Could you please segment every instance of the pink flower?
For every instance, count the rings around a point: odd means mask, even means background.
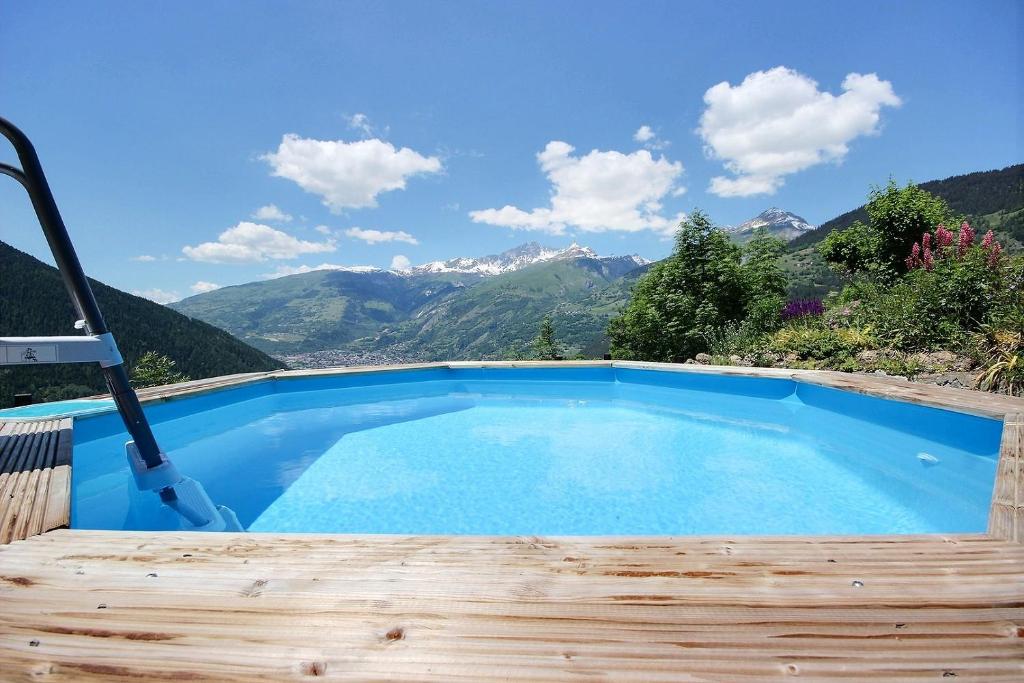
[[[981,245],[982,249],[987,252],[991,247],[994,240],[994,235],[992,230],[988,230],[984,236]]]
[[[1000,243],[995,242],[991,248],[988,255],[987,264],[989,268],[996,268],[998,264],[1002,248]]]
[[[930,233],[926,232],[922,235],[922,243],[925,248],[931,248],[931,239],[932,237]]]
[[[952,233],[941,223],[937,228],[935,234],[937,244],[937,248],[941,249],[951,245],[953,241]]]
[[[965,220],[961,226],[959,233],[957,252],[958,257],[963,257],[973,243],[975,236],[975,232]]]
[[[934,266],[934,261],[932,252],[930,248],[924,248],[923,264],[926,271],[931,271]]]
[[[920,244],[915,242],[912,247],[911,254],[904,260],[908,271],[920,267],[921,263],[920,256]]]

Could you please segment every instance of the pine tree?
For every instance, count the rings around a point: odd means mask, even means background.
[[[555,360],[558,355],[558,345],[555,338],[553,325],[550,316],[545,316],[542,320],[538,334],[533,343],[535,357],[540,360]]]
[[[190,381],[189,377],[176,371],[174,361],[168,357],[155,352],[149,351],[142,355],[135,364],[131,372],[131,382],[136,389]]]

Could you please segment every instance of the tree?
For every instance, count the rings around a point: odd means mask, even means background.
[[[889,278],[907,272],[905,260],[913,244],[920,239],[923,233],[934,229],[941,224],[949,226],[959,225],[962,219],[953,213],[944,200],[910,183],[901,188],[891,179],[885,188],[875,186],[871,189],[866,207],[869,223],[856,222],[845,230],[830,233],[819,247],[819,251],[832,267],[848,274],[867,273]]]
[[[559,348],[555,338],[553,325],[550,316],[546,315],[542,320],[537,337],[533,340],[533,345],[536,358],[540,360],[555,360],[558,355]]]
[[[676,356],[690,357],[709,349],[710,342],[718,336],[724,324],[742,320],[746,312],[749,289],[741,258],[743,252],[700,211],[695,211],[679,226],[672,255],[654,266],[636,283],[629,305],[608,326],[613,357],[638,360],[669,361]]]
[[[143,354],[136,362],[131,371],[131,382],[136,389],[190,381],[189,377],[175,370],[175,362],[168,357],[155,352],[150,351]]]
[[[781,323],[781,312],[785,302],[787,286],[787,277],[779,262],[785,248],[785,242],[772,236],[763,228],[758,230],[745,247],[742,271],[746,294],[746,314],[744,322],[745,331],[755,336],[774,331]]]

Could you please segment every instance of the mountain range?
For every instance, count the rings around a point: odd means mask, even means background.
[[[492,359],[525,355],[543,317],[550,314],[566,356],[596,356],[607,350],[606,323],[628,302],[632,285],[651,263],[640,256],[602,256],[577,243],[561,249],[530,242],[497,255],[455,258],[392,271],[369,268],[317,271],[219,289],[169,304],[176,310],[222,328],[250,344],[295,366],[460,359]],[[737,242],[746,242],[758,228],[789,242],[782,264],[790,279],[790,296],[820,296],[842,285],[837,275],[828,269],[814,245],[829,232],[867,218],[862,206],[816,228],[796,213],[773,207],[737,226],[724,228]],[[1019,249],[1024,238],[1024,195],[1021,191],[1023,165],[925,183],[922,187],[947,200],[952,208],[969,216],[981,230],[993,227],[1010,251]]]
[[[531,242],[498,254],[479,258],[461,257],[401,270],[359,269],[321,270],[214,290],[169,305],[176,310],[219,326],[256,347],[295,362],[297,354],[331,350],[342,358],[429,360],[456,358],[488,358],[526,352],[541,317],[551,314],[570,353],[601,353],[606,322],[629,295],[622,281],[633,272],[641,272],[651,263],[638,255],[601,257],[589,248],[574,244],[561,250]]]
[[[529,243],[494,256],[456,258],[393,271],[365,267],[316,271],[220,289],[171,304],[170,309],[93,281],[93,288],[129,364],[145,351],[153,350],[171,357],[182,371],[195,378],[282,367],[281,359],[294,366],[478,358],[505,358],[527,355],[542,317],[550,314],[565,355],[595,357],[607,349],[606,324],[628,301],[633,284],[652,264],[639,256],[602,256],[579,244],[556,248]],[[0,318],[4,335],[66,334],[73,315],[56,269],[0,242]],[[1008,252],[1024,250],[1024,164],[998,170],[973,173],[925,183],[920,186],[947,201],[953,210],[968,216],[980,233],[992,227]],[[863,205],[812,229],[802,217],[775,207],[728,231],[740,243],[759,227],[790,241],[782,263],[790,278],[790,296],[820,296],[841,286],[814,247],[827,233],[867,218]],[[38,398],[74,397],[104,390],[99,370],[86,364],[32,368],[0,368],[0,408],[9,405],[15,391],[33,391]]]

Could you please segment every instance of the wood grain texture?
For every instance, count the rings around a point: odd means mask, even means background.
[[[569,680],[740,681],[782,676],[845,680],[1024,680],[1024,547],[978,535],[821,538],[615,538],[304,536],[58,531],[0,547],[0,668],[6,680],[303,680],[315,676],[344,680]]]
[[[274,681],[323,677],[338,680],[547,680],[744,681],[791,676],[812,680],[1024,680],[1024,542],[1022,400],[837,373],[600,362],[591,365],[780,377],[1005,419],[1004,433],[988,535],[845,537],[544,538],[145,533],[57,530],[0,546],[0,680],[46,681],[167,680]],[[0,510],[0,529],[25,532],[66,525],[70,488],[70,426],[64,421],[0,423],[0,494],[21,502]],[[302,377],[405,369],[398,367],[260,373],[145,390],[144,402],[163,401],[238,385]],[[428,364],[415,367],[534,366],[519,362]]]
[[[70,471],[71,467],[72,419],[64,419],[6,422],[0,422],[0,544],[40,534],[46,531],[68,526],[70,517]]]
[[[1004,424],[988,529],[990,534],[998,538],[1024,543],[1024,414],[1017,413],[1006,416]]]

